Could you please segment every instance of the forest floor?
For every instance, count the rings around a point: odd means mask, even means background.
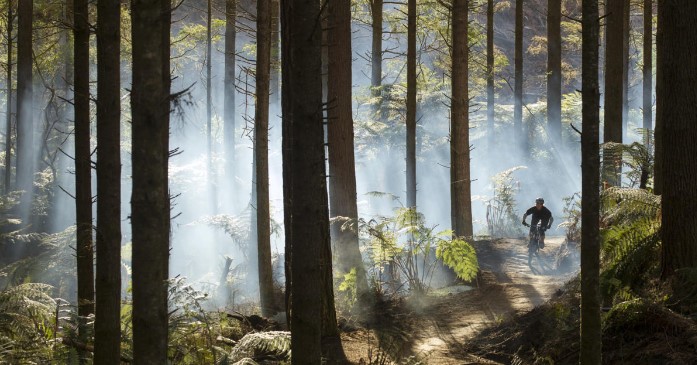
[[[417,299],[409,298],[388,304],[375,317],[375,323],[368,329],[355,329],[342,334],[342,342],[348,358],[352,364],[389,364],[387,355],[398,364],[421,364],[438,365],[461,364],[495,364],[499,363],[467,353],[467,344],[485,329],[501,323],[508,318],[531,310],[551,298],[564,284],[576,275],[577,261],[571,260],[571,271],[557,269],[558,254],[564,244],[564,237],[547,237],[545,249],[540,252],[539,260],[533,259],[532,265],[528,266],[526,241],[516,239],[503,239],[475,242],[481,273],[477,281],[478,288],[467,290],[463,286],[443,288],[432,292],[424,298]]]

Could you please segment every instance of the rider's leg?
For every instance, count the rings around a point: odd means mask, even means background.
[[[540,239],[539,238],[540,244],[540,248],[544,248],[545,242],[544,243],[545,237],[545,232],[543,230],[539,230],[541,231],[539,235]]]

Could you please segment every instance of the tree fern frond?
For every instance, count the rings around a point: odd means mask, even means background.
[[[660,218],[660,212],[661,202],[660,197],[642,189],[612,187],[602,192],[601,197],[603,217],[603,222],[605,226],[626,224],[642,218],[657,220]]]
[[[230,357],[230,362],[235,362],[240,361],[245,358],[249,358],[257,360],[267,359],[265,360],[289,361],[291,357],[291,343],[290,332],[278,331],[250,333],[243,337],[231,352]]]

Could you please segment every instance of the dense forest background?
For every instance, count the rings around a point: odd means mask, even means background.
[[[694,3],[641,0],[469,0],[348,1],[264,0],[54,1],[0,0],[2,89],[0,94],[3,194],[0,203],[0,363],[144,363],[220,364],[246,360],[288,362],[302,364],[350,362],[340,345],[347,328],[378,329],[384,308],[397,308],[405,298],[427,297],[438,288],[467,285],[467,290],[482,290],[481,243],[528,236],[520,217],[541,196],[556,219],[546,236],[563,238],[554,273],[585,273],[562,290],[574,293],[556,306],[559,331],[574,332],[573,362],[600,363],[601,319],[612,332],[626,313],[675,313],[673,328],[690,334],[695,328],[695,226],[690,210],[696,199],[693,152],[695,92],[684,84],[695,81],[695,60],[689,59],[696,29]],[[382,347],[376,363],[408,363],[402,351]],[[527,360],[568,359],[568,354],[527,352]],[[502,349],[472,341],[492,353]]]

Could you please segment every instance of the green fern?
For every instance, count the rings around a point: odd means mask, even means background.
[[[473,247],[467,242],[461,239],[455,239],[449,240],[443,239],[438,242],[438,246],[436,250],[436,256],[443,261],[444,264],[453,269],[459,278],[466,281],[472,280],[476,277],[479,267],[476,253]]]

